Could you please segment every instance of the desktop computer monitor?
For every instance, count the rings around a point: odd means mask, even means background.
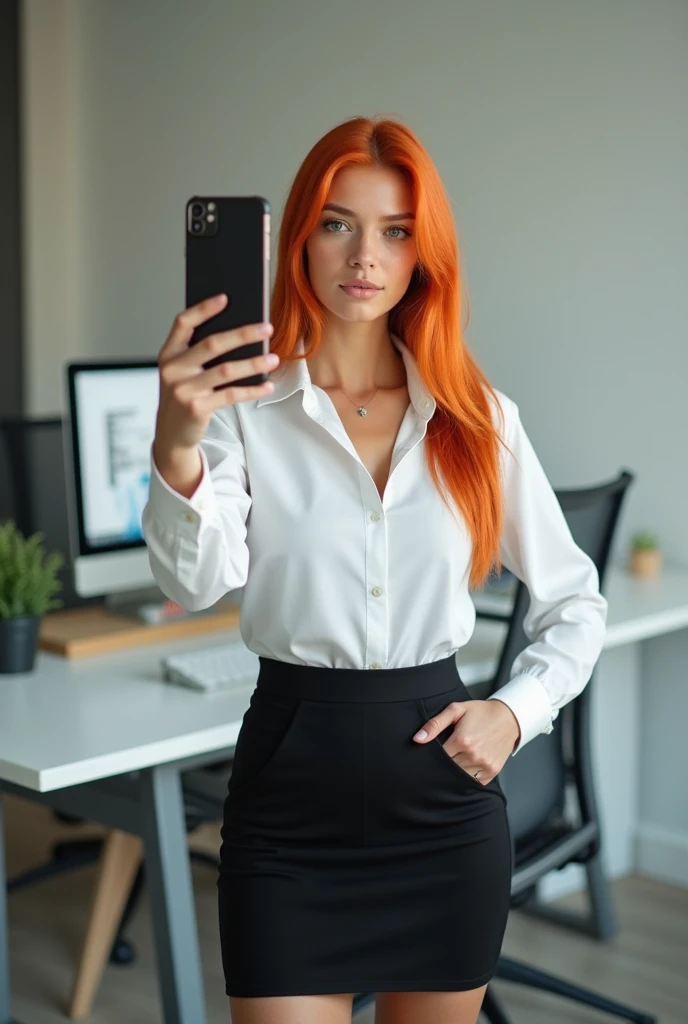
[[[67,414],[64,435],[68,512],[75,592],[85,597],[102,595],[113,608],[123,609],[127,601],[129,614],[142,599],[157,601],[165,600],[151,573],[141,526],[141,514],[148,499],[150,475],[150,450],[154,436],[159,394],[159,371],[157,362],[152,360],[71,362],[65,365],[66,404]]]

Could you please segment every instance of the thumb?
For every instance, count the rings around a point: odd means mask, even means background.
[[[450,704],[441,712],[427,721],[413,737],[414,740],[422,742],[432,739],[450,725],[457,722],[462,718],[467,706],[465,702],[455,702]]]

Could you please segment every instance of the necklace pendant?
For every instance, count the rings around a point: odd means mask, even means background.
[[[367,411],[366,411],[365,407],[359,407],[357,411],[359,416],[363,417],[367,415]]]

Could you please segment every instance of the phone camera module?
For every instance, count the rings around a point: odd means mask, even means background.
[[[196,197],[189,200],[186,206],[186,226],[187,234],[199,238],[215,237],[218,233],[219,227],[219,216],[220,212],[217,201],[207,200]]]

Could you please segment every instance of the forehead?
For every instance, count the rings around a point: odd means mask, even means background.
[[[362,216],[392,214],[413,209],[413,194],[410,184],[401,172],[393,168],[378,166],[367,167],[352,166],[341,169],[335,174],[326,200],[338,203],[355,211]]]

